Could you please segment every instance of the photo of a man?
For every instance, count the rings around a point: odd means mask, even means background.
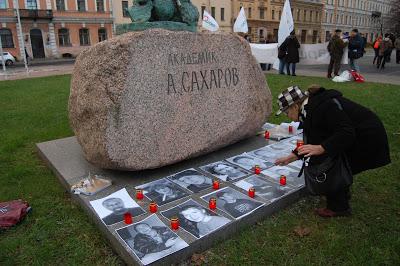
[[[194,193],[196,193],[211,187],[212,185],[212,179],[202,174],[194,169],[189,169],[168,177],[168,179],[169,179],[180,186],[185,188],[189,190]]]
[[[124,220],[124,214],[129,212],[133,217],[138,216],[145,213],[145,212],[129,195],[125,188],[124,188],[106,197],[96,200],[90,202],[91,206],[93,207],[97,214],[100,218],[106,225],[112,225],[116,223],[120,222]]]
[[[163,179],[158,180],[136,187],[136,189],[142,189],[145,196],[151,200],[155,202],[160,206],[182,198],[190,195],[180,187],[167,179],[163,177]]]
[[[285,166],[275,166],[270,168],[263,171],[262,170],[262,174],[267,176],[271,178],[277,182],[279,182],[280,178],[282,175],[286,176],[287,184],[292,185],[296,187],[302,187],[305,185],[304,176],[298,177],[299,172],[300,171],[293,168]]]
[[[188,246],[188,244],[166,226],[162,222],[156,215],[152,215],[147,218],[139,222],[117,230],[117,233],[121,238],[132,250],[144,265],[149,264]]]
[[[231,181],[245,176],[249,174],[248,172],[238,167],[222,161],[212,163],[208,165],[200,167],[202,170],[224,181]]]
[[[211,197],[215,197],[217,200],[217,208],[221,209],[236,219],[239,219],[251,213],[260,207],[264,205],[263,203],[257,201],[250,198],[246,195],[229,187],[224,188],[219,191],[211,193],[200,198],[208,202]]]
[[[277,151],[269,148],[269,146],[266,146],[266,147],[256,150],[249,152],[248,154],[254,157],[256,157],[271,163],[275,163],[275,161],[279,158],[281,158],[287,155],[287,153],[285,152]]]
[[[265,161],[255,157],[253,157],[245,153],[225,160],[228,161],[228,162],[239,166],[247,170],[253,170],[256,165],[257,165],[263,170],[273,166],[274,164],[270,162]]]
[[[179,218],[180,225],[183,229],[187,231],[197,238],[200,238],[209,234],[221,227],[230,222],[229,219],[219,215],[212,211],[203,207],[203,206],[191,199],[181,204],[163,212],[160,213],[168,219],[175,217]]]

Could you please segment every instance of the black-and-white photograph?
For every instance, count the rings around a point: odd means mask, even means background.
[[[263,203],[252,199],[246,195],[230,187],[227,187],[220,190],[211,193],[201,197],[205,201],[209,202],[210,198],[214,197],[217,201],[217,208],[225,212],[233,217],[233,218],[238,219],[250,214],[257,209],[264,205]]]
[[[286,176],[287,184],[297,187],[301,187],[305,185],[304,176],[298,177],[299,172],[300,171],[293,168],[285,166],[275,166],[266,170],[262,171],[262,174],[266,175],[268,177],[272,178],[277,182],[279,182],[280,178],[282,175]]]
[[[165,178],[161,179],[135,187],[138,189],[142,189],[145,196],[156,203],[156,204],[160,206],[185,197],[189,195],[189,194],[176,184]]]
[[[214,176],[223,181],[231,181],[245,176],[249,174],[250,173],[246,171],[236,166],[235,166],[223,161],[219,161],[219,162],[212,163],[205,166],[200,167],[202,170]]]
[[[270,145],[266,146],[270,149],[277,152],[286,153],[288,155],[290,154],[293,149],[291,146],[284,142],[280,142]]]
[[[120,237],[129,247],[140,260],[145,265],[149,264],[180,250],[188,247],[188,244],[170,229],[154,214],[141,221],[117,230],[116,232]]]
[[[269,148],[269,146],[267,146],[260,149],[249,152],[247,153],[252,156],[259,158],[268,162],[275,163],[278,158],[281,158],[289,155],[286,152],[278,151]]]
[[[262,127],[263,130],[270,130],[278,126],[278,125],[270,123],[266,122],[268,123],[265,123]]]
[[[256,165],[257,165],[263,170],[273,166],[274,164],[249,155],[246,153],[242,153],[244,154],[239,155],[226,159],[227,162],[234,164],[247,170],[253,170]]]
[[[295,169],[300,171],[303,165],[303,160],[297,160],[287,165]]]
[[[295,149],[297,145],[297,141],[299,140],[303,140],[302,135],[298,135],[300,136],[293,137],[289,139],[284,141],[284,145],[285,144],[291,147],[291,149]]]
[[[170,209],[160,213],[169,220],[174,217],[178,217],[180,225],[180,227],[187,231],[195,237],[200,238],[209,234],[227,224],[230,222],[230,219],[219,215],[212,211],[204,207],[195,201],[191,199]]]
[[[190,169],[183,171],[168,177],[167,178],[178,185],[187,189],[194,193],[200,192],[201,191],[212,187],[212,179],[202,174],[196,170],[194,169]]]
[[[113,193],[106,197],[95,200],[89,202],[93,208],[102,221],[107,225],[111,225],[120,222],[124,220],[124,214],[129,212],[133,216],[138,216],[145,213],[145,212],[130,196],[125,188]]]
[[[289,187],[285,186],[281,186],[278,184],[261,178],[255,175],[249,177],[235,183],[236,186],[246,191],[254,187],[256,195],[261,197],[266,200],[268,200],[272,202],[277,200],[281,198],[292,191],[294,190]]]

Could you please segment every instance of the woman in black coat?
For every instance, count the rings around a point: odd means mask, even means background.
[[[298,87],[294,86],[286,90],[279,97],[278,102],[280,106],[280,112],[285,112],[291,120],[302,122],[305,144],[296,151],[288,156],[277,160],[276,165],[286,165],[302,157],[309,157],[312,163],[320,163],[328,156],[332,158],[340,154],[346,154],[353,176],[363,171],[380,167],[390,163],[389,147],[385,128],[377,115],[368,109],[348,99],[344,98],[340,92],[335,90],[329,90],[316,86],[309,88],[308,93],[303,93]],[[328,207],[316,210],[317,214],[323,217],[345,216],[351,214],[350,202],[350,187],[346,186],[334,191],[329,191],[326,195]]]
[[[295,72],[296,70],[296,63],[299,63],[300,59],[299,58],[299,52],[300,44],[295,34],[295,31],[292,31],[288,37],[285,40],[279,48],[286,51],[286,55],[284,59],[286,63],[287,74],[289,75],[292,74],[292,76],[296,76]],[[290,64],[291,66],[291,73],[290,70]]]

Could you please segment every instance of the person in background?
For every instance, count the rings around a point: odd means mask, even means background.
[[[291,87],[283,91],[278,97],[279,110],[277,114],[285,113],[291,121],[301,121],[303,128],[305,145],[295,150],[288,156],[278,159],[274,164],[283,166],[302,158],[309,159],[308,164],[319,164],[329,157],[334,158],[339,155],[345,155],[347,159],[353,175],[372,169],[384,166],[390,163],[390,153],[387,135],[383,124],[377,115],[367,108],[344,97],[341,92],[334,90],[327,90],[317,85],[311,85],[306,93],[297,86]],[[345,185],[333,191],[329,191],[325,194],[327,201],[327,208],[315,209],[317,215],[326,218],[351,215],[350,200],[350,186]]]
[[[379,57],[379,46],[382,41],[382,36],[379,36],[375,41],[374,40],[373,47],[375,54],[373,61],[373,65],[376,65],[374,64],[378,61],[376,61]]]
[[[281,45],[282,49],[286,50],[286,55],[284,58],[285,63],[287,72],[287,76],[288,75],[296,76],[295,72],[296,70],[296,64],[300,62],[299,53],[300,44],[295,34],[295,33],[294,29]]]
[[[395,50],[396,48],[396,63],[399,64],[400,64],[400,34],[396,39],[394,45]]]
[[[351,32],[349,40],[348,49],[349,47],[348,55],[350,68],[355,71],[360,72],[360,68],[357,62],[357,60],[363,56],[363,41],[359,34],[358,33],[358,29],[353,29]]]
[[[274,37],[270,34],[268,34],[266,40],[265,39],[265,44],[274,43],[273,38]],[[268,64],[267,69],[268,71],[271,70],[272,64]]]
[[[360,36],[363,41],[362,47],[362,51],[364,55],[366,52],[365,48],[367,44],[367,39],[363,33],[361,33]]]
[[[391,41],[392,45],[394,45],[396,38],[394,34],[392,33],[388,33],[388,35],[387,33],[388,37]],[[391,62],[391,57],[393,49],[393,46],[390,51],[390,54],[388,54],[388,58],[387,58],[386,62]]]
[[[346,46],[340,35],[342,31],[339,29],[337,29],[330,40],[327,48],[331,58],[330,57],[330,62],[329,64],[327,77],[330,79],[332,78],[332,70],[334,74],[334,75],[338,77],[340,69],[345,46]]]
[[[385,34],[385,36],[384,40],[380,43],[379,48],[379,56],[377,66],[378,69],[384,69],[385,67],[385,63],[388,62],[389,62],[390,55],[393,47],[392,42],[387,34]]]

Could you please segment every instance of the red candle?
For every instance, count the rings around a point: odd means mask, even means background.
[[[280,180],[280,184],[281,186],[285,186],[287,182],[287,180],[286,176],[282,175],[281,174]]]
[[[137,189],[136,192],[136,199],[141,200],[143,200],[144,196],[143,191],[142,189]]]
[[[293,132],[293,126],[291,125],[290,124],[288,128],[289,134],[292,134]]]
[[[261,174],[261,169],[259,165],[256,165],[254,168],[254,173],[258,175],[259,174]]]
[[[133,223],[132,214],[130,212],[126,212],[124,215],[124,220],[125,224],[131,224]]]
[[[211,210],[215,210],[217,206],[217,202],[216,198],[210,198],[209,203],[209,207]]]
[[[179,219],[177,217],[173,217],[171,220],[171,229],[174,230],[178,230],[180,225],[179,223]]]
[[[218,190],[220,187],[220,182],[218,180],[214,180],[213,183],[213,188],[214,190]]]
[[[265,139],[270,139],[270,135],[269,131],[265,131],[265,136],[264,134]]]
[[[149,209],[151,213],[156,213],[158,208],[157,209],[157,204],[155,202],[151,202],[149,206]]]
[[[249,197],[254,198],[255,196],[255,189],[256,188],[252,187],[248,190],[248,193]]]
[[[299,139],[298,138],[296,145],[297,150],[299,147],[300,147],[304,145],[304,141]]]

